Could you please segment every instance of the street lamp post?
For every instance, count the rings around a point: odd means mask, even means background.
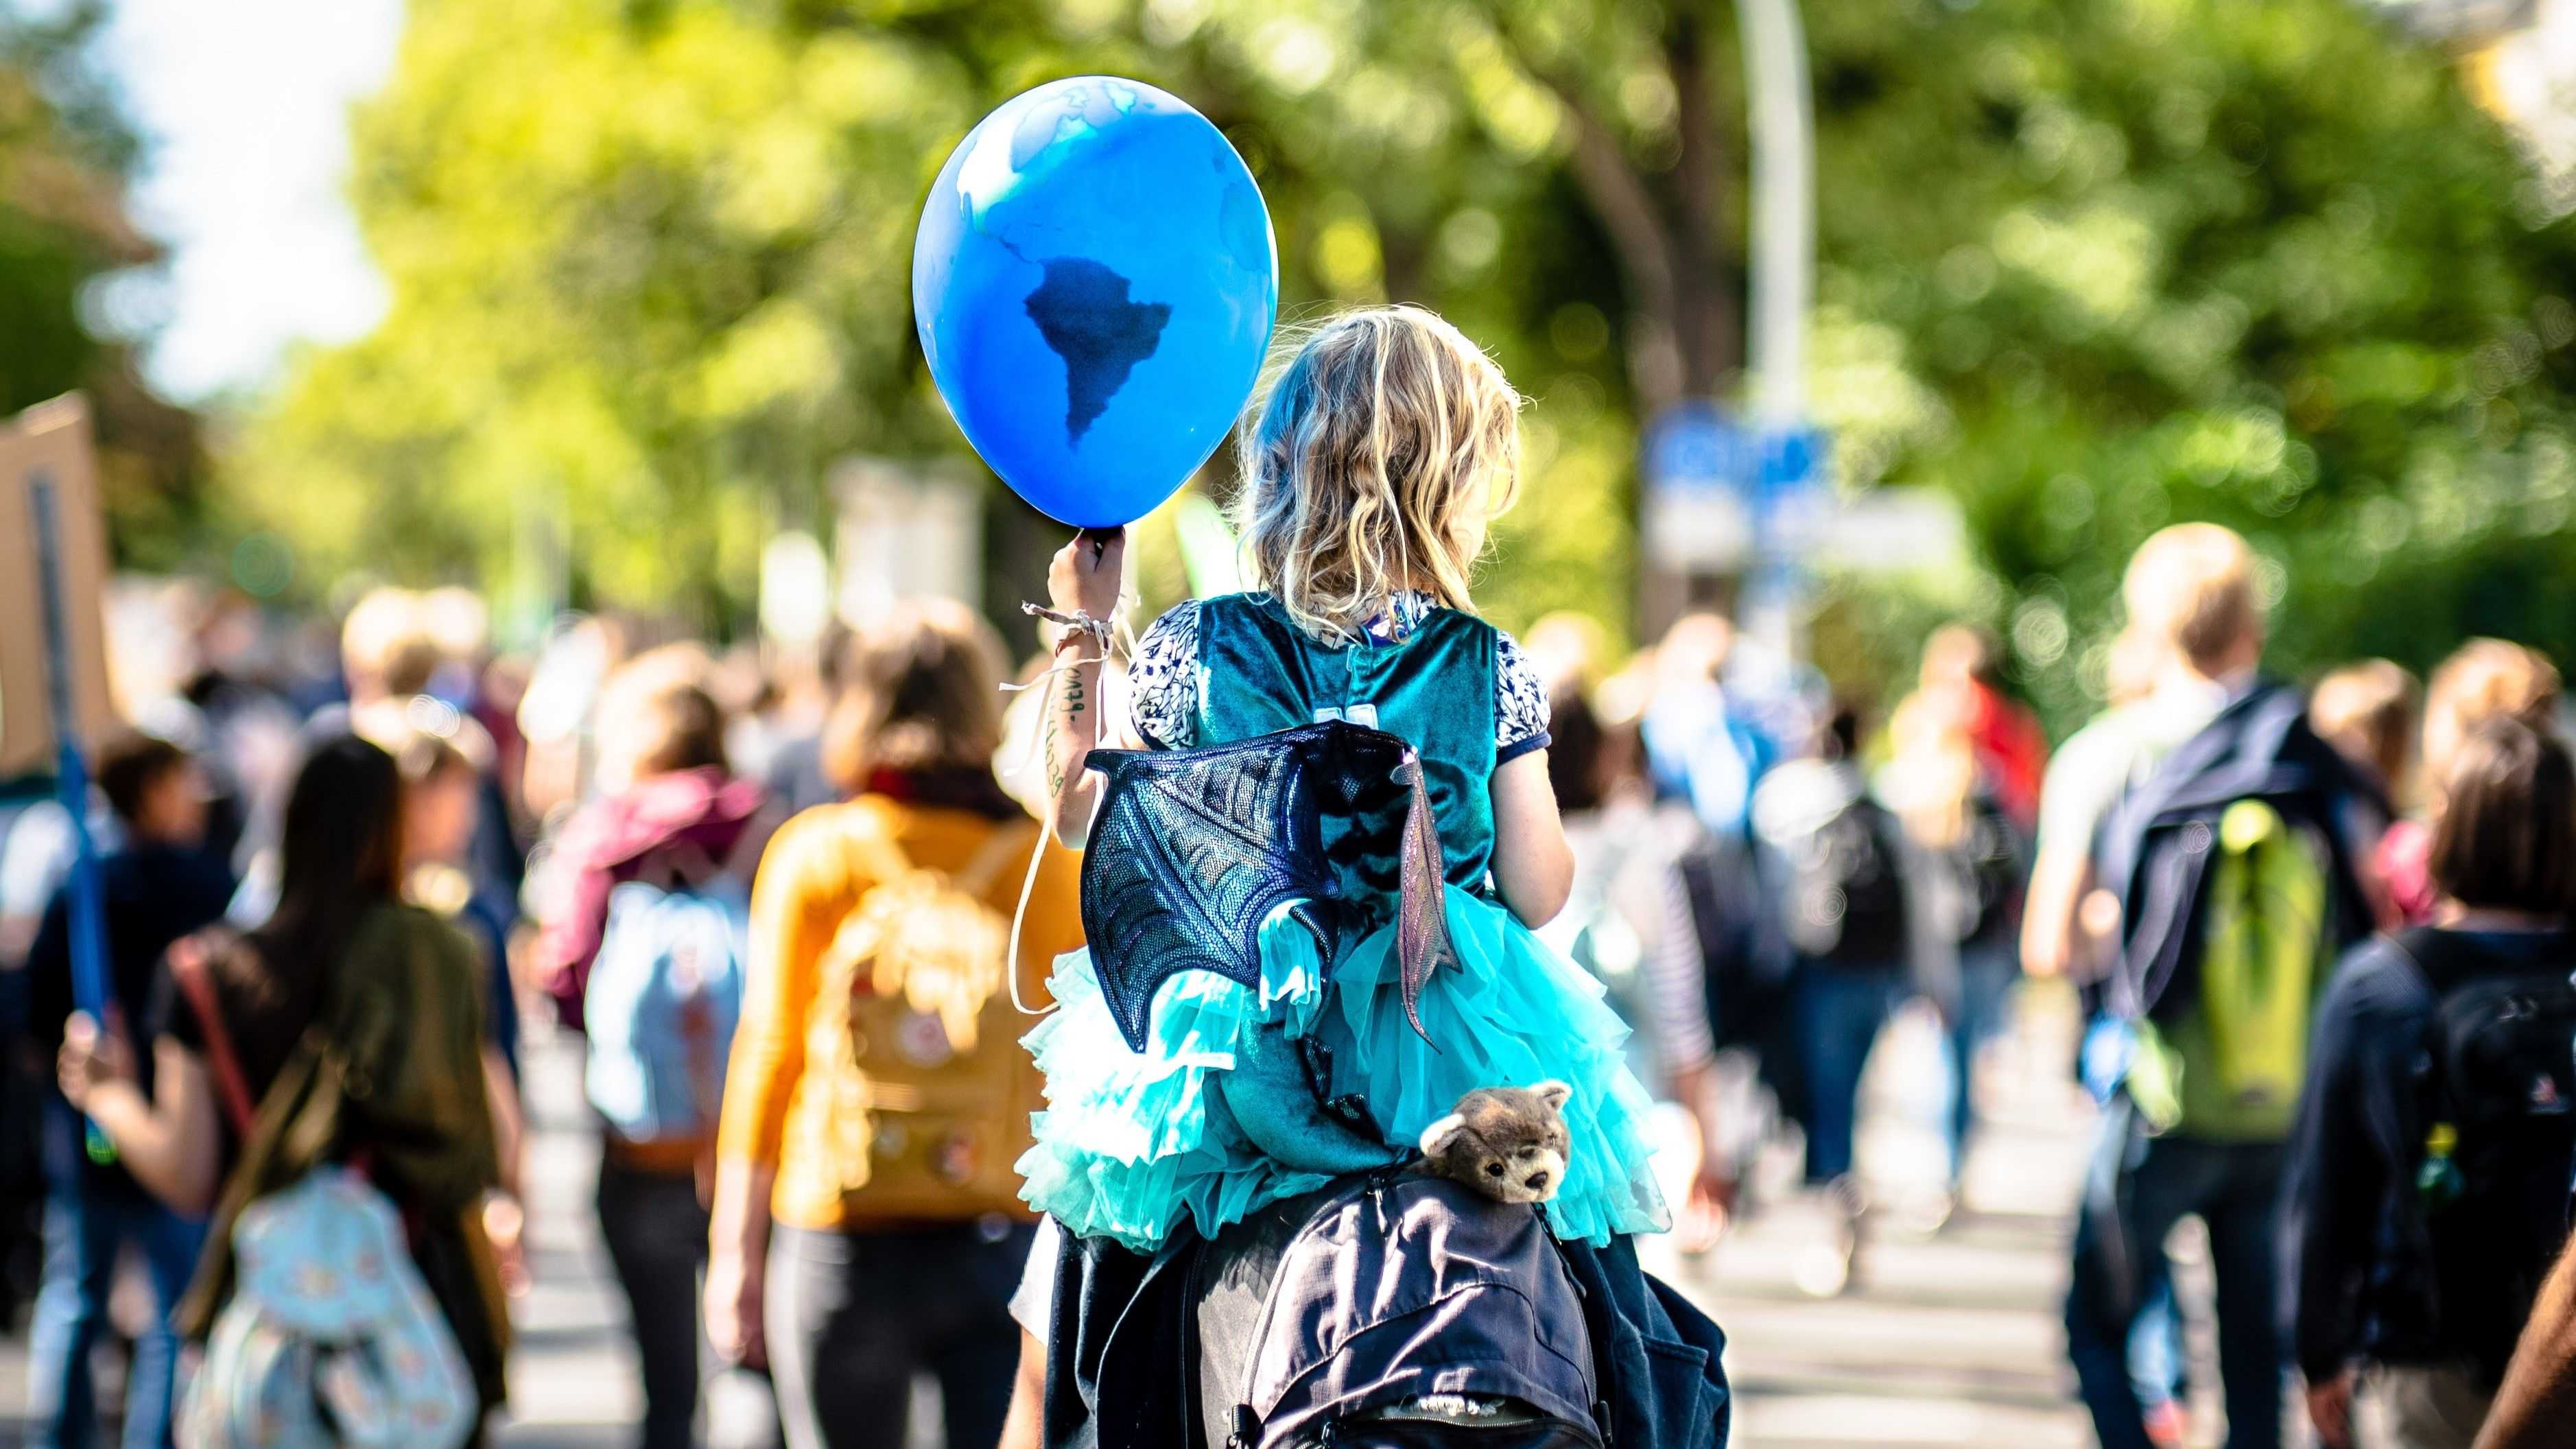
[[[1751,633],[1786,661],[1800,654],[1800,593],[1794,582],[1797,542],[1783,536],[1785,489],[1803,486],[1805,479],[1781,476],[1773,457],[1808,456],[1806,447],[1788,448],[1783,441],[1807,427],[1805,334],[1814,288],[1814,144],[1808,54],[1797,0],[1738,0],[1751,127],[1751,236],[1748,292],[1750,411],[1754,434],[1764,441],[1765,464],[1756,502],[1756,578],[1745,605]]]

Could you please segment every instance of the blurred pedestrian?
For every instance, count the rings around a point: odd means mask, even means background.
[[[1614,715],[1588,698],[1581,669],[1560,672],[1550,695],[1548,770],[1575,863],[1566,907],[1537,934],[1602,981],[1614,1005],[1635,1030],[1628,1046],[1632,1067],[1666,1099],[1687,1107],[1697,1129],[1697,1165],[1675,1230],[1686,1252],[1713,1247],[1735,1197],[1735,1166],[1724,1146],[1713,1074],[1715,1055],[1705,968],[1679,864],[1706,835],[1686,803],[1657,800],[1645,774],[1635,714]],[[1550,638],[1544,619],[1532,637]]]
[[[2398,925],[2403,918],[2375,865],[2386,836],[2398,819],[2399,802],[2408,783],[2417,730],[2417,685],[2412,675],[2389,660],[2375,659],[2344,666],[2322,676],[2310,693],[2310,726],[2349,763],[2361,786],[2346,804],[2348,836],[2358,843],[2364,865],[2362,880],[2369,892],[2378,925]]]
[[[772,666],[772,705],[767,732],[770,747],[758,773],[776,801],[791,814],[840,798],[822,763],[822,727],[839,688],[851,640],[849,627],[835,616],[811,643],[788,652]]]
[[[443,657],[428,631],[419,595],[399,588],[378,587],[362,595],[343,618],[338,638],[338,677],[305,717],[298,742],[301,750],[348,733],[400,735],[408,700],[429,691]],[[252,801],[238,857],[244,879],[226,915],[237,927],[250,928],[267,919],[278,898],[281,816],[291,778],[279,776],[276,789]]]
[[[1845,702],[1832,709],[1812,756],[1779,766],[1765,777],[1752,802],[1752,821],[1761,843],[1765,885],[1775,896],[1792,958],[1789,1007],[1805,1091],[1806,1184],[1824,1190],[1837,1219],[1842,1271],[1831,1275],[1829,1286],[1839,1287],[1850,1263],[1867,1197],[1853,1160],[1859,1090],[1867,1060],[1885,1022],[1913,980],[1917,945],[1901,825],[1873,794],[1860,757],[1861,729],[1858,708]]]
[[[591,1033],[588,1084],[604,1128],[596,1199],[603,1239],[629,1309],[646,1396],[639,1443],[646,1449],[686,1449],[700,1402],[702,1347],[697,1284],[706,1259],[715,1126],[748,947],[748,886],[768,829],[765,790],[728,769],[723,711],[704,687],[694,652],[652,651],[620,667],[603,685],[594,733],[605,791],[580,809],[558,840],[549,873],[554,884],[536,951],[537,970],[564,1026]]]
[[[479,870],[475,850],[493,752],[491,741],[472,720],[433,696],[416,696],[404,704],[397,719],[372,721],[362,733],[394,756],[405,781],[405,898],[450,920],[476,943],[485,966],[488,1035],[511,1080],[518,1076],[521,1031],[516,993],[509,975],[509,943],[517,914],[509,887]]]
[[[2105,1449],[2144,1449],[2157,1440],[2131,1368],[2132,1330],[2164,1273],[2164,1239],[2181,1215],[2198,1215],[2209,1231],[2230,1446],[2267,1449],[2279,1442],[2284,1356],[2276,1305],[2275,1204],[2313,1002],[2335,949],[2370,922],[2342,806],[2364,783],[2307,727],[2301,698],[2258,677],[2265,632],[2251,551],[2236,533],[2210,524],[2184,524],[2154,534],[2131,560],[2122,588],[2131,627],[2160,644],[2155,686],[2145,698],[2102,715],[2065,743],[2049,771],[2024,936],[2025,964],[2036,973],[2060,973],[2074,955],[2079,906],[2098,881],[2126,905],[2107,993],[2116,1029],[2101,1040],[2115,1063],[2096,1164],[2080,1211],[2068,1311],[2069,1351]]]
[[[444,701],[431,696],[413,696],[394,717],[374,711],[367,737],[393,756],[403,781],[403,899],[453,925],[475,945],[485,1011],[484,1073],[504,1194],[514,1199],[520,1194],[526,1121],[519,1074],[520,1011],[508,964],[510,927],[517,916],[503,889],[475,870],[472,846],[488,774],[490,745],[477,726]],[[519,1221],[505,1212],[490,1222],[504,1283],[515,1295],[528,1287]]]
[[[824,758],[847,802],[806,810],[781,829],[762,864],[753,897],[753,959],[723,1105],[706,1317],[719,1353],[771,1365],[789,1449],[899,1448],[907,1443],[911,1383],[918,1374],[937,1380],[950,1449],[980,1449],[1000,1436],[1022,1341],[1007,1309],[1033,1238],[1012,1165],[1030,1143],[1029,1114],[1043,1104],[1012,997],[1036,997],[1049,959],[1081,942],[1072,858],[1051,852],[1038,869],[1017,960],[1009,959],[1010,917],[1041,828],[995,781],[1004,663],[990,628],[961,604],[917,600],[861,632],[824,738]]]
[[[2576,1053],[2575,937],[2567,929],[2576,898],[2576,766],[2561,743],[2506,715],[2476,725],[2448,751],[2430,853],[2436,923],[2368,941],[2350,954],[2319,1010],[2308,1085],[2294,1146],[2284,1229],[2298,1363],[2307,1380],[2309,1414],[2326,1449],[2353,1445],[2355,1388],[2380,1401],[2394,1449],[2470,1449],[2545,1274],[2566,1240],[2568,1183],[2576,1169]]]
[[[277,909],[247,935],[216,928],[173,947],[203,964],[209,1016],[165,958],[143,1026],[153,1065],[148,1093],[132,1040],[122,1026],[76,1015],[66,1033],[59,1070],[65,1095],[103,1129],[136,1179],[181,1213],[214,1213],[197,1277],[175,1318],[181,1333],[201,1341],[237,1288],[231,1229],[242,1208],[330,1164],[354,1165],[405,1217],[413,1257],[488,1411],[502,1404],[510,1321],[481,1221],[501,1178],[484,1083],[481,986],[470,941],[429,913],[401,903],[402,781],[392,757],[370,742],[344,734],[317,743],[297,776],[284,812]],[[293,1123],[293,1130],[248,1131],[220,1108],[213,1061],[235,1063],[261,1123]],[[201,1382],[191,1393],[238,1388]]]
[[[357,709],[385,700],[400,700],[431,691],[445,656],[432,634],[422,596],[401,588],[381,587],[366,592],[353,605],[341,624],[340,660],[347,707]]]
[[[259,608],[246,596],[231,589],[176,591],[168,600],[165,628],[185,630],[188,643],[183,676],[172,681],[175,696],[164,704],[183,704],[191,733],[172,736],[198,742],[200,767],[207,772],[211,789],[207,849],[235,866],[253,804],[281,794],[296,758],[295,737],[299,716],[264,680],[257,660],[264,647],[265,623]]]
[[[1918,1217],[1928,1225],[1945,1221],[1960,1196],[1970,1135],[1976,1119],[1973,1086],[1979,1048],[2001,1026],[2021,973],[2017,942],[2029,855],[2026,834],[2006,796],[2005,764],[1978,743],[1978,720],[1994,716],[1997,705],[1981,702],[1968,679],[1942,680],[1927,660],[1926,673],[1934,682],[1901,702],[1891,721],[1892,757],[1880,773],[1879,793],[1904,823],[1922,944],[1915,983],[1941,1017],[1948,1050],[1950,1100],[1945,1119],[1948,1174],[1939,1195],[1927,1199]],[[1936,631],[1929,655],[1945,637]]]
[[[1967,623],[1950,623],[1935,630],[1923,646],[1917,695],[1945,699],[1975,758],[1982,787],[2024,832],[2035,824],[2048,753],[2045,734],[2034,712],[2005,692],[2000,644],[1990,632]]]
[[[44,1106],[43,1149],[48,1184],[43,1281],[31,1325],[29,1401],[40,1445],[87,1447],[99,1424],[91,1377],[92,1349],[109,1326],[109,1299],[120,1257],[130,1249],[142,1264],[155,1308],[136,1343],[128,1371],[122,1443],[134,1449],[168,1444],[177,1343],[168,1322],[193,1270],[204,1229],[197,1213],[178,1214],[152,1197],[119,1163],[87,1152],[85,1123],[67,1100],[55,1093]],[[175,743],[130,733],[100,749],[93,770],[120,826],[123,843],[98,864],[110,1021],[144,1022],[157,965],[171,943],[220,919],[235,882],[222,862],[206,850],[207,791],[197,763]],[[49,1058],[59,1050],[76,1002],[67,888],[47,908],[26,962],[35,1043]],[[143,1091],[152,1088],[152,1063],[136,1066]]]
[[[1693,614],[1675,622],[1655,651],[1656,686],[1644,714],[1642,733],[1651,775],[1660,792],[1688,801],[1712,834],[1746,840],[1754,788],[1779,755],[1776,747],[1723,682],[1738,641],[1733,625],[1715,614]]]
[[[2398,919],[2409,925],[2429,921],[2438,896],[2429,871],[2431,831],[2427,820],[2439,810],[2440,785],[2449,775],[2451,754],[2474,727],[2493,717],[2511,717],[2545,733],[2557,730],[2562,680],[2555,665],[2536,650],[2503,640],[2479,637],[2465,643],[2432,672],[2425,698],[2420,770],[2428,791],[2420,813],[2397,821],[2380,837],[2371,865]]]
[[[2310,693],[2310,725],[2392,803],[2402,795],[2415,749],[2419,690],[2413,675],[2387,659],[2371,659],[2339,667],[2322,676]]]

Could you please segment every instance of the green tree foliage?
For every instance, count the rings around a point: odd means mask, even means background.
[[[580,590],[596,601],[691,608],[710,624],[741,616],[766,530],[817,516],[824,472],[840,454],[963,452],[922,370],[909,316],[908,257],[922,192],[949,148],[991,103],[1054,76],[1100,69],[1144,76],[1189,95],[1234,136],[1263,181],[1278,225],[1291,323],[1337,301],[1423,295],[1454,311],[1536,395],[1532,453],[1567,484],[1536,489],[1513,527],[1535,563],[1521,609],[1598,604],[1626,553],[1626,412],[1603,377],[1616,371],[1609,270],[1548,160],[1547,99],[1526,87],[1508,124],[1480,116],[1445,64],[1420,77],[1353,47],[1357,5],[1305,17],[1274,7],[1220,13],[1203,6],[602,4],[595,0],[447,0],[415,9],[390,88],[357,116],[352,199],[392,293],[391,314],[367,340],[303,357],[283,393],[251,420],[229,477],[250,518],[282,529],[306,555],[308,580],[357,565],[395,573],[505,572],[526,537],[554,532],[569,544]]]
[[[154,397],[136,376],[129,347],[100,335],[84,317],[85,302],[100,279],[157,263],[160,249],[137,229],[126,212],[122,190],[135,160],[136,145],[110,95],[87,63],[89,41],[102,19],[99,6],[76,5],[41,24],[0,15],[0,417],[76,388],[90,392],[98,420],[105,501],[118,554],[129,561],[162,566],[179,560],[202,516],[199,493],[203,470],[193,418]]]
[[[1941,484],[1964,500],[1990,576],[1972,596],[2013,639],[2024,680],[2062,723],[2098,699],[2121,566],[2134,543],[2168,520],[2214,518],[2247,532],[2267,559],[2266,589],[2278,602],[2276,663],[2296,672],[2369,652],[2425,665],[2470,630],[2513,634],[2570,656],[2576,637],[2569,601],[2569,394],[2576,385],[2576,227],[2539,211],[2536,190],[2497,125],[2470,104],[2445,56],[2406,42],[2343,0],[2239,6],[2216,0],[2130,0],[2093,5],[1987,0],[1963,11],[1932,4],[1815,7],[1824,179],[1822,330],[1882,329],[1896,340],[1884,386],[1920,402],[1901,427],[1857,431],[1851,471]]]
[[[233,473],[248,500],[330,570],[361,563],[413,574],[481,564],[498,578],[516,539],[557,533],[597,596],[639,606],[691,602],[718,619],[746,599],[768,529],[814,518],[823,468],[845,449],[909,453],[950,446],[920,379],[905,291],[912,221],[941,147],[973,120],[977,88],[940,49],[869,27],[806,25],[756,7],[715,4],[622,7],[589,0],[445,0],[415,8],[391,87],[356,119],[354,205],[393,293],[389,316],[370,338],[304,358],[285,394],[255,423]]]
[[[417,572],[500,567],[531,528],[559,530],[594,596],[739,616],[763,532],[817,514],[823,469],[839,454],[961,452],[913,346],[905,278],[919,196],[949,147],[990,104],[1046,78],[1095,70],[1135,74],[1186,95],[1229,133],[1261,179],[1278,229],[1290,323],[1347,301],[1421,299],[1459,320],[1530,394],[1531,481],[1483,598],[1507,624],[1569,606],[1633,627],[1636,427],[1667,401],[1733,390],[1740,358],[1745,100],[1732,10],[1717,4],[1612,0],[441,0],[416,6],[393,86],[358,119],[354,198],[395,300],[376,336],[306,358],[234,461],[240,493],[323,561]],[[2088,707],[2126,550],[2165,520],[2218,517],[2255,536],[2283,602],[2280,657],[2295,668],[2369,649],[2421,663],[2467,626],[2576,650],[2566,540],[2576,233],[2542,213],[2506,138],[2465,99],[2450,64],[2345,0],[1841,0],[1806,7],[1815,59],[1822,260],[1811,388],[1837,439],[1838,485],[1936,484],[1962,499],[1977,551],[1973,573],[1902,591],[1842,585],[1819,634],[1846,673],[1884,675],[1935,611],[1966,611],[2004,629],[2032,691],[2061,720]]]

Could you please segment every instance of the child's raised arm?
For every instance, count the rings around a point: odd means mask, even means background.
[[[1051,823],[1060,841],[1076,849],[1085,844],[1099,786],[1086,770],[1087,755],[1100,740],[1103,650],[1098,639],[1075,632],[1064,641],[1054,663],[1059,672],[1050,677],[1043,750],[1052,811]],[[1056,611],[1106,621],[1117,607],[1122,583],[1126,530],[1081,532],[1053,557],[1049,574],[1050,603]]]
[[[1545,925],[1564,908],[1572,887],[1574,862],[1547,771],[1547,750],[1537,749],[1516,757],[1495,768],[1490,787],[1495,829],[1491,871],[1503,902],[1524,924],[1534,928]]]

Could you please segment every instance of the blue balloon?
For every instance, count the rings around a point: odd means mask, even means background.
[[[1211,123],[1180,99],[1136,81],[1096,76],[1059,80],[1019,95],[984,118],[952,153],[931,189],[917,234],[912,273],[915,318],[934,381],[960,428],[991,469],[1038,510],[1075,527],[1114,528],[1146,515],[1186,481],[1220,444],[1257,381],[1277,312],[1277,257],[1266,207],[1244,162]]]

